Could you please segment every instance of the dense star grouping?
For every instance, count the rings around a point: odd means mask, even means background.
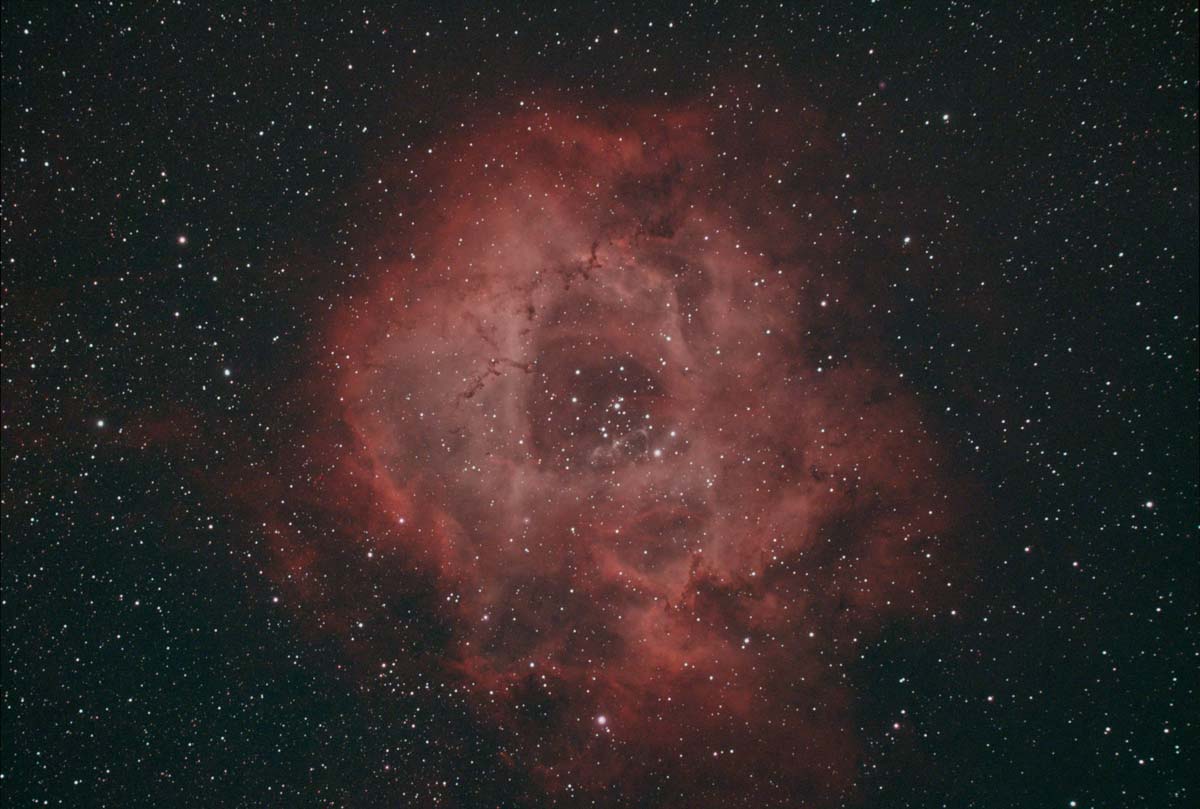
[[[1186,807],[1195,802],[1197,567],[1197,10],[1169,5],[907,7],[896,3],[526,4],[513,8],[214,7],[210,4],[33,4],[12,0],[0,16],[2,43],[2,710],[0,788],[5,806],[642,807]]]

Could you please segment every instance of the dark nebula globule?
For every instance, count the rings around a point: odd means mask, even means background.
[[[843,667],[891,617],[926,620],[955,603],[967,488],[951,476],[910,389],[868,334],[819,339],[864,312],[854,290],[825,270],[840,253],[838,213],[803,177],[831,158],[826,135],[810,117],[773,110],[751,126],[713,102],[688,105],[614,106],[599,114],[568,106],[535,104],[450,141],[425,170],[439,189],[429,205],[404,215],[415,223],[398,238],[388,223],[369,250],[381,257],[363,295],[332,310],[321,339],[330,359],[313,368],[312,382],[338,393],[322,415],[346,437],[303,458],[327,467],[314,492],[339,529],[313,542],[268,506],[265,517],[281,583],[334,634],[352,634],[361,621],[385,623],[390,594],[349,583],[313,592],[351,544],[357,568],[410,563],[436,582],[440,616],[449,628],[442,663],[484,719],[521,732],[512,754],[551,795],[576,795],[659,777],[681,784],[664,805],[694,806],[700,795],[757,793],[765,800],[837,800],[849,794],[861,749]],[[389,665],[409,641],[381,627],[364,646],[368,674]],[[772,178],[771,161],[801,179]]]
[[[429,807],[449,809],[1136,809],[1197,804],[1200,627],[1200,345],[1197,9],[1176,4],[633,3],[416,4],[10,3],[0,16],[1,168],[0,802],[6,807]]]

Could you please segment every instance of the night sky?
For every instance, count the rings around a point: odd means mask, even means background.
[[[2,794],[5,807],[1127,807],[1196,805],[1200,677],[1197,8],[1180,4],[1022,4],[762,3],[354,8],[6,2],[3,13],[3,573]]]

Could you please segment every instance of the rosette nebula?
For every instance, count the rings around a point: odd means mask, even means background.
[[[497,809],[878,809],[1194,806],[1195,800],[1200,494],[1197,9],[1177,4],[636,3],[394,4],[13,3],[4,5],[0,209],[0,658],[0,802],[17,806]]]
[[[511,735],[501,758],[526,772],[541,797],[602,799],[619,782],[622,794],[657,794],[664,805],[693,806],[705,796],[752,794],[764,802],[837,801],[853,794],[862,753],[845,666],[888,620],[928,618],[947,591],[946,559],[963,504],[919,407],[866,330],[852,328],[867,306],[838,271],[845,250],[833,197],[821,188],[836,161],[815,116],[775,111],[775,125],[739,126],[737,104],[670,109],[541,107],[497,118],[442,146],[420,168],[429,194],[377,229],[366,289],[330,313],[311,390],[327,391],[303,465],[320,467],[310,506],[330,528],[305,533],[278,515],[268,523],[279,576],[324,631],[343,637],[362,671],[381,681],[421,650],[458,687],[479,719]],[[435,638],[389,628],[389,615],[419,581],[438,617]]]

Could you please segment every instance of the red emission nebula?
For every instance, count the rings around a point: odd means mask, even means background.
[[[841,272],[852,249],[837,190],[820,187],[837,175],[838,153],[815,115],[710,102],[674,107],[531,105],[470,127],[381,182],[421,188],[421,197],[393,210],[355,252],[370,257],[368,281],[327,310],[303,393],[316,405],[294,459],[305,486],[279,484],[259,507],[281,593],[338,642],[368,691],[418,669],[435,672],[504,743],[496,757],[525,776],[544,801],[604,800],[623,790],[660,796],[655,805],[696,806],[720,796],[753,796],[756,804],[853,801],[865,755],[865,736],[883,731],[860,724],[847,668],[890,621],[926,621],[952,605],[949,572],[965,501],[905,379],[885,362],[880,339],[851,325],[870,318],[872,305]],[[420,590],[428,632],[403,620]]]

